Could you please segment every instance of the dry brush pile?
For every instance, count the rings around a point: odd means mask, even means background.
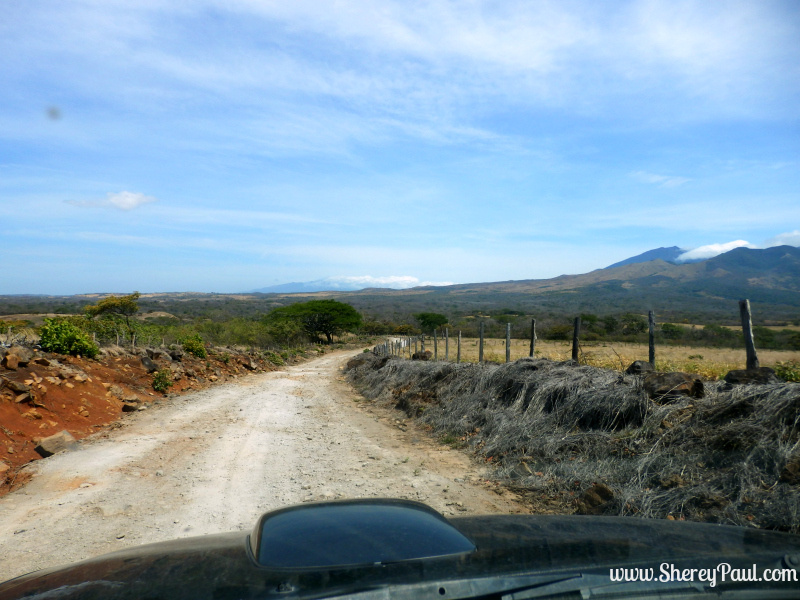
[[[724,382],[705,382],[705,398],[683,398],[662,404],[654,403],[643,390],[642,377],[585,365],[541,359],[522,359],[503,365],[411,361],[365,354],[348,363],[348,377],[368,399],[391,403],[431,427],[440,437],[465,445],[496,468],[496,475],[531,496],[561,496],[576,512],[707,521],[800,532],[800,384],[744,385],[726,389]]]

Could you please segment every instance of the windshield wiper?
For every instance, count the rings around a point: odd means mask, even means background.
[[[693,591],[702,593],[707,591],[705,586],[698,582],[681,581],[665,582],[632,581],[628,582],[615,582],[605,575],[599,575],[582,574],[572,578],[516,591],[502,596],[502,600],[522,600],[547,597],[572,592],[579,592],[584,600],[612,595],[643,593],[644,596],[651,594],[664,592]]]
[[[427,582],[415,584],[379,586],[374,589],[341,595],[332,598],[352,600],[417,600],[421,598],[439,598],[443,600],[451,600],[475,598],[492,594],[497,595],[511,590],[532,589],[574,579],[575,575],[568,574],[557,576],[510,575],[481,578]]]
[[[458,600],[501,595],[501,600],[522,600],[553,597],[578,592],[583,600],[624,597],[633,600],[657,597],[688,599],[722,592],[721,586],[713,588],[701,582],[681,581],[645,581],[615,582],[607,575],[571,573],[558,576],[529,576],[519,575],[443,581],[404,585],[392,585],[335,597],[350,600],[416,600],[422,598],[438,598],[444,600]],[[797,589],[777,589],[740,588],[724,590],[724,597],[733,600],[772,599],[777,600],[797,598]]]

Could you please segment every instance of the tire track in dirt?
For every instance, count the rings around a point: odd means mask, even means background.
[[[0,499],[0,581],[40,568],[64,564],[134,545],[184,537],[251,528],[261,513],[290,504],[339,498],[398,497],[423,501],[445,514],[480,514],[524,511],[509,497],[503,497],[473,483],[483,480],[479,469],[465,454],[437,445],[411,423],[403,423],[401,414],[365,404],[341,376],[341,366],[353,352],[339,352],[296,366],[176,398],[125,418],[123,427],[85,439],[77,451],[59,454],[29,465],[34,477],[27,486]]]

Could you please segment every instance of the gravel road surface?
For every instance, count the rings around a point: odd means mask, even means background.
[[[446,515],[522,512],[512,496],[495,493],[482,483],[481,470],[465,454],[438,445],[398,412],[369,405],[343,381],[341,367],[354,352],[336,352],[297,366],[174,398],[123,418],[122,427],[85,439],[78,450],[32,463],[33,480],[23,488],[0,499],[0,581],[41,568],[73,562],[129,546],[205,534],[250,529],[261,513],[290,504],[339,498],[397,497],[423,501]]]

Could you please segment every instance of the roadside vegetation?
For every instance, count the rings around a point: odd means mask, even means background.
[[[643,378],[593,366],[539,359],[524,359],[503,365],[412,361],[364,354],[349,364],[348,377],[366,398],[394,406],[417,419],[442,441],[468,449],[539,512],[571,512],[714,522],[800,532],[800,395],[797,384],[744,385],[727,388],[723,382],[707,382],[704,398],[684,397],[656,402],[644,391]]]
[[[38,328],[26,321],[5,322],[2,326],[6,345],[38,339],[43,349],[57,353],[94,357],[102,346],[178,346],[198,358],[206,358],[206,346],[228,346],[262,350],[281,363],[293,356],[313,350],[321,352],[323,347],[351,340],[362,324],[361,315],[349,305],[331,300],[313,301],[275,308],[268,313],[248,318],[239,317],[217,320],[210,318],[181,319],[163,312],[149,319],[147,313],[141,313],[139,305],[140,294],[136,292],[126,296],[110,296],[94,304],[84,306],[82,314],[49,317]]]

